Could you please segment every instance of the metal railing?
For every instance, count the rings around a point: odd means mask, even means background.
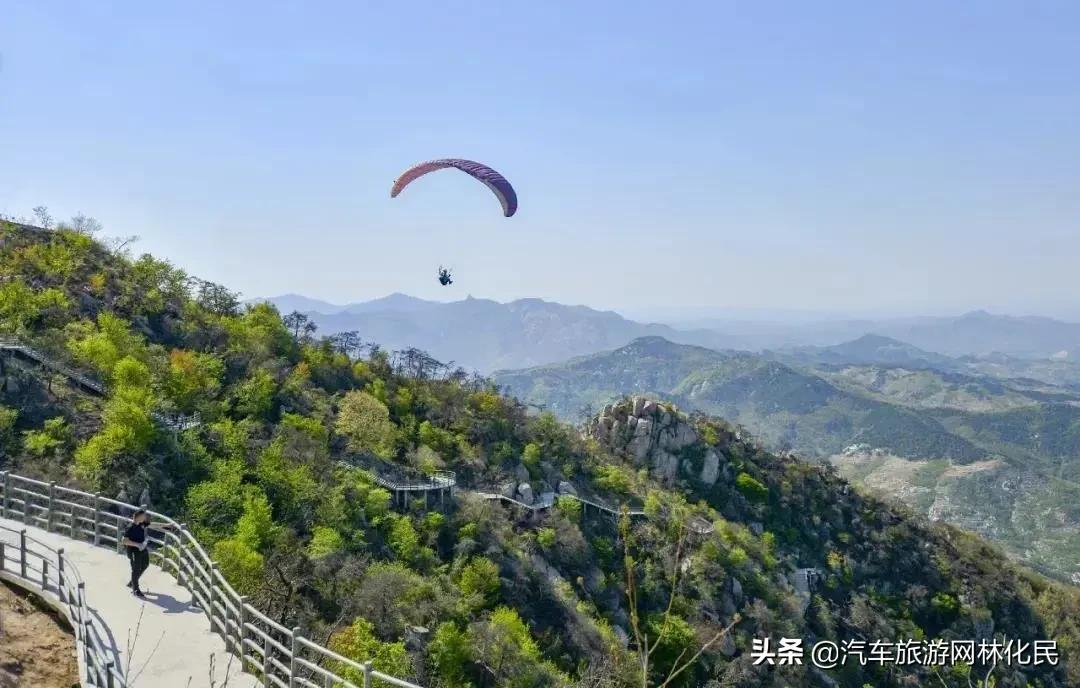
[[[75,633],[83,685],[110,688],[126,688],[123,672],[111,660],[110,646],[104,639],[108,634],[98,627],[89,611],[84,582],[75,565],[65,556],[64,549],[55,549],[29,535],[26,529],[15,530],[0,525],[0,579],[5,579],[44,598],[51,598],[56,608],[64,614]]]
[[[564,497],[578,502],[582,504],[583,509],[591,508],[618,518],[622,513],[623,505],[612,507],[602,503],[570,493],[543,493],[531,505],[501,493],[482,491],[467,491],[483,499],[500,501],[533,511],[539,511],[552,508],[559,498]],[[646,515],[644,509],[639,507],[625,507],[628,515],[632,517],[642,517]]]
[[[103,384],[81,373],[66,365],[59,362],[34,348],[8,338],[0,339],[0,349],[8,351],[33,361],[66,377],[80,386],[100,396],[106,396],[106,389]]]
[[[456,474],[452,471],[439,470],[432,473],[424,478],[407,478],[400,482],[378,474],[374,471],[369,471],[375,483],[392,491],[423,491],[447,489],[453,489],[456,484]],[[344,465],[350,468],[357,468],[349,464]]]
[[[374,670],[370,661],[361,663],[342,656],[305,637],[300,627],[288,628],[274,621],[254,607],[227,582],[214,561],[186,527],[163,514],[149,511],[155,521],[170,524],[173,530],[148,530],[152,560],[191,593],[193,600],[208,617],[212,631],[221,635],[229,652],[240,659],[244,670],[261,678],[264,688],[366,688],[383,684],[405,688],[421,688],[414,684]],[[84,542],[121,551],[124,531],[136,506],[101,496],[0,471],[0,517],[15,520]],[[125,686],[116,667],[109,666],[103,675],[114,683],[87,683],[93,686]],[[82,622],[81,610],[85,607],[85,595],[81,579],[77,598],[80,602],[78,621]]]
[[[107,396],[107,389],[104,384],[72,368],[35,348],[9,338],[0,338],[0,351],[8,352],[33,362],[66,378],[83,389],[101,397]],[[155,411],[151,414],[156,422],[170,430],[181,431],[198,426],[202,423],[199,412],[190,415],[180,414],[168,414]]]

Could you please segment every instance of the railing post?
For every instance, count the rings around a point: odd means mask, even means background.
[[[0,572],[3,572],[5,569],[5,544],[0,540]]]
[[[298,626],[292,629],[291,638],[290,664],[288,688],[294,688],[299,666],[297,660],[297,656],[300,651],[300,645],[299,640],[302,629]]]
[[[41,572],[41,587],[43,592],[46,592],[48,588],[48,560],[42,557],[41,561],[42,565]]]
[[[211,562],[208,574],[208,611],[212,633],[214,630],[215,618],[217,613],[215,601],[216,597],[216,578],[215,573],[218,569],[218,564],[215,562]],[[222,623],[222,638],[227,641],[227,627]]]
[[[10,481],[8,471],[0,471],[0,478],[3,488],[2,493],[2,497],[0,497],[0,518],[8,518],[9,488]]]
[[[100,496],[98,492],[93,495],[93,544],[97,547],[100,543]]]
[[[108,662],[105,667],[106,673],[106,688],[115,688],[114,680],[113,675],[113,662]]]
[[[270,640],[270,630],[268,627],[263,637],[263,684],[264,688],[271,688],[272,684],[271,675],[272,665],[271,658],[272,646]]]
[[[89,620],[85,614],[82,614],[81,629],[84,653],[84,663],[86,667],[88,676],[93,667],[95,675],[97,674],[96,667],[94,667],[91,658],[91,646],[89,628]]]
[[[64,587],[64,549],[60,548],[57,552],[58,564],[57,572],[58,578],[58,595],[61,603],[67,602]]]
[[[120,523],[120,519],[118,518],[111,519],[115,530],[116,550],[118,554],[124,553],[124,550],[122,542],[124,531]],[[115,515],[119,516],[120,514]]]
[[[371,660],[363,662],[363,688],[371,688],[372,682],[372,663]]]
[[[46,523],[46,532],[53,532],[54,516],[55,488],[55,482],[50,481],[49,485],[48,500],[48,507]]]
[[[177,572],[177,581],[180,586],[186,589],[190,588],[189,584],[185,582],[186,580],[183,564],[184,564],[187,551],[186,548],[186,539],[185,537],[187,528],[185,523],[180,523],[177,537],[178,542],[177,551],[177,560],[176,564]]]
[[[86,645],[87,639],[86,625],[89,621],[86,613],[85,596],[85,582],[79,582],[77,588],[77,605],[79,609],[79,628],[80,638]]]
[[[23,579],[27,579],[27,548],[26,541],[27,535],[25,529],[20,531],[20,575]]]
[[[238,600],[237,615],[238,619],[237,644],[237,654],[243,668],[244,652],[244,640],[246,635],[245,620],[245,606],[247,603],[247,596],[239,596]]]

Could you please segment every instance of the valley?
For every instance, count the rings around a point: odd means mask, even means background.
[[[1012,555],[1065,581],[1080,577],[1080,397],[1074,388],[1026,379],[997,378],[977,373],[964,362],[877,336],[869,336],[838,345],[777,352],[720,352],[676,344],[660,338],[642,338],[616,350],[526,370],[497,372],[495,378],[508,392],[570,420],[581,420],[591,410],[629,393],[654,393],[688,410],[723,417],[745,428],[771,449],[835,464],[845,476],[881,495],[899,500],[923,516],[953,523],[997,541]]]

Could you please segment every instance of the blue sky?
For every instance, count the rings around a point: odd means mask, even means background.
[[[1074,2],[737,3],[546,2],[77,3],[0,1],[0,212],[19,216],[44,203],[60,218],[81,212],[100,218],[111,235],[139,234],[138,247],[252,296],[296,292],[340,303],[400,291],[431,298],[536,296],[635,312],[680,307],[934,314],[976,308],[1080,317],[1075,301],[1080,243],[1080,6]],[[423,178],[391,202],[387,191],[398,173],[416,161],[450,155],[486,161],[512,180],[521,200],[519,215],[506,220],[484,187],[451,170]],[[457,282],[440,289],[434,274],[439,262],[455,267]]]

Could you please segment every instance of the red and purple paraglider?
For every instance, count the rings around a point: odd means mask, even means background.
[[[483,183],[495,194],[502,206],[504,217],[510,217],[514,215],[518,205],[516,192],[506,178],[490,167],[477,162],[463,159],[441,159],[421,163],[409,168],[395,181],[391,190],[391,198],[395,197],[409,184],[420,177],[437,170],[448,168],[458,169]]]

